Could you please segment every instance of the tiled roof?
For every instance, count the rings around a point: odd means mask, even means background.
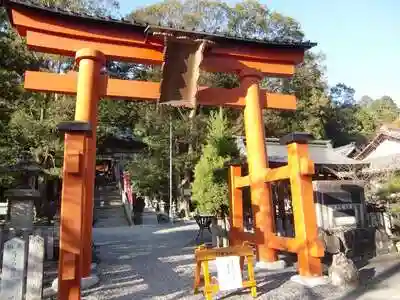
[[[130,28],[150,33],[156,31],[160,32],[161,31],[172,33],[176,35],[190,35],[196,38],[208,39],[217,42],[230,42],[254,44],[268,48],[294,48],[307,50],[317,45],[316,44],[308,41],[301,42],[264,40],[250,39],[226,34],[203,32],[193,31],[186,28],[179,28],[159,26],[158,24],[151,24],[140,22],[136,20],[117,19],[111,16],[102,16],[80,12],[78,12],[65,8],[61,8],[54,6],[45,5],[33,0],[0,0],[2,6],[8,7],[17,6],[23,6],[30,9],[39,10],[44,13],[48,13],[57,14],[63,17],[71,17],[77,19],[77,21],[88,21],[102,23],[119,26],[130,26]]]
[[[313,162],[318,165],[360,165],[369,164],[366,162],[360,161],[349,158],[334,151],[329,141],[313,141],[309,143],[310,158]],[[266,145],[269,162],[283,163],[287,163],[287,147],[279,143],[279,139],[275,138],[266,138]],[[243,158],[247,156],[246,152],[245,137],[236,137],[236,143]]]
[[[351,143],[338,147],[334,148],[333,150],[338,153],[347,157],[355,150],[356,150],[356,146],[354,142],[351,142]]]
[[[394,140],[400,140],[400,129],[387,126],[382,126],[379,130],[377,134],[366,147],[363,148],[361,152],[358,153],[355,157],[355,158],[360,160],[364,159],[372,152],[376,149],[377,146],[385,140],[389,139]]]

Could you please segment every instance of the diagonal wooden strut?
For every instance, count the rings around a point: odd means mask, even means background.
[[[157,101],[160,96],[159,90],[161,83],[129,80],[108,79],[104,77],[104,85],[97,88],[102,89],[101,97],[108,97],[112,99],[122,99],[134,101]],[[77,78],[77,73],[73,72],[63,75],[51,73],[31,71],[25,72],[25,80],[24,87],[28,90],[42,92],[53,92],[74,95],[76,94]],[[245,91],[240,88],[229,89],[217,88],[200,87],[197,96],[197,104],[201,105],[210,106],[241,107],[245,107]],[[263,108],[268,108],[286,110],[296,110],[296,100],[295,96],[275,93],[267,93],[264,89],[261,94],[261,100],[263,104]]]

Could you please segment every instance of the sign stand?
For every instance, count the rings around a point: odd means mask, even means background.
[[[212,300],[212,295],[216,292],[242,288],[250,288],[250,292],[253,298],[257,296],[254,269],[254,254],[253,249],[248,242],[244,242],[242,246],[237,246],[222,248],[218,248],[208,249],[203,245],[197,248],[195,252],[196,266],[194,280],[194,294],[198,293],[200,286],[204,286],[203,292],[206,300]],[[214,260],[217,262],[218,279],[210,276],[208,263]],[[243,267],[245,257],[247,261],[248,271],[248,280],[242,281],[242,275]],[[203,279],[201,275],[201,268],[203,271]]]

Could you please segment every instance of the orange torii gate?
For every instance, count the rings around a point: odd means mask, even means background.
[[[92,215],[93,211],[93,189],[95,168],[97,112],[98,101],[102,98],[164,102],[168,104],[194,107],[198,105],[221,106],[244,108],[248,158],[250,172],[247,177],[240,177],[237,168],[233,170],[234,193],[247,184],[251,187],[252,203],[255,210],[256,241],[259,261],[272,262],[277,260],[276,249],[285,249],[299,253],[300,270],[308,270],[303,275],[314,276],[321,275],[320,259],[310,259],[321,255],[321,248],[315,240],[317,230],[312,196],[309,185],[303,177],[311,172],[312,163],[307,159],[307,148],[292,141],[289,156],[293,157],[290,169],[284,176],[293,176],[292,187],[296,192],[293,196],[299,210],[308,209],[309,217],[296,219],[301,225],[296,224],[296,228],[302,228],[301,243],[283,243],[273,236],[274,222],[269,186],[265,183],[282,171],[274,172],[267,168],[267,160],[262,112],[264,108],[296,110],[296,100],[294,96],[266,92],[259,87],[260,80],[265,76],[280,77],[289,77],[294,74],[296,65],[302,62],[305,51],[316,45],[311,43],[284,43],[247,40],[219,35],[178,30],[143,24],[87,16],[36,5],[26,0],[3,0],[2,4],[6,7],[11,22],[21,36],[25,37],[29,50],[74,57],[79,71],[63,75],[51,73],[26,71],[25,88],[33,91],[52,92],[76,95],[75,121],[59,124],[59,130],[65,132],[65,143],[61,216],[59,270],[59,299],[80,299],[80,281],[83,276],[90,276]],[[163,79],[161,83],[111,79],[103,71],[106,60],[124,61],[149,65],[163,65]],[[241,87],[232,89],[197,87],[199,68],[209,72],[222,72],[239,74]],[[240,227],[237,221],[241,211],[237,207],[237,196],[232,205],[233,225]]]

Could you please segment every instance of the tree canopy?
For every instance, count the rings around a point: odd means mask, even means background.
[[[63,144],[62,138],[54,130],[58,122],[72,119],[75,99],[70,96],[27,92],[22,88],[24,70],[47,70],[58,73],[72,68],[70,59],[53,55],[45,55],[28,51],[22,39],[18,37],[9,24],[3,9],[0,15],[1,29],[0,48],[0,165],[14,164],[23,155],[29,155],[51,173],[58,175],[62,166]],[[361,99],[354,99],[355,91],[344,83],[329,87],[326,77],[323,53],[308,51],[303,62],[296,69],[295,75],[292,79],[265,78],[262,82],[263,87],[275,92],[294,93],[298,100],[298,109],[293,112],[264,110],[264,119],[267,137],[278,137],[292,131],[306,131],[321,139],[331,139],[336,147],[352,142],[362,145],[372,138],[377,128],[384,124],[398,121],[399,109],[395,100],[386,95],[376,100],[364,95]],[[138,191],[151,195],[166,196],[168,188],[169,120],[172,119],[174,149],[174,179],[175,185],[184,178],[189,178],[208,143],[205,130],[209,117],[217,108],[200,107],[194,114],[191,110],[174,108],[134,102],[110,101],[105,99],[100,102],[99,111],[98,142],[106,135],[127,130],[148,143],[148,149],[136,155],[130,163],[132,178]],[[288,41],[304,41],[307,33],[303,31],[299,22],[289,16],[285,16],[254,0],[242,1],[232,5],[222,1],[187,1],[169,0],[134,10],[126,18],[180,28],[265,40]],[[115,14],[118,8],[118,1],[108,0],[99,1],[87,0],[34,0],[46,5],[62,7],[92,15],[102,15]],[[110,61],[107,66],[110,76],[116,78],[159,81],[161,76],[159,67]],[[230,88],[239,86],[238,78],[234,75],[202,72],[200,80],[202,84]],[[225,116],[233,134],[244,134],[242,110],[225,109]]]

